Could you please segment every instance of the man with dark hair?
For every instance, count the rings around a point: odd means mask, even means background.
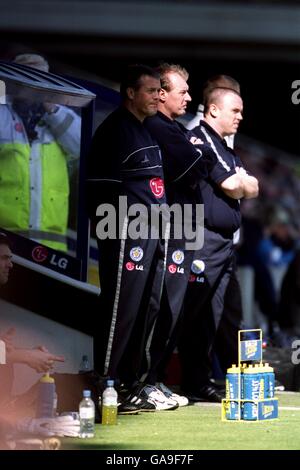
[[[143,84],[144,78],[146,76],[159,80],[159,74],[155,70],[150,67],[146,65],[140,64],[131,64],[127,68],[123,70],[121,77],[120,88],[120,95],[123,102],[128,100],[128,94],[127,92],[128,88],[132,88],[132,89],[137,91]],[[154,111],[149,111],[151,115]],[[148,116],[149,110],[146,111]]]
[[[236,277],[233,243],[233,234],[239,229],[241,217],[239,199],[258,197],[258,180],[246,172],[240,159],[225,141],[225,137],[236,133],[243,114],[243,101],[238,93],[225,87],[217,87],[207,92],[204,119],[193,131],[197,136],[211,145],[217,156],[217,163],[207,177],[199,183],[204,203],[204,219],[205,223],[204,248],[195,253],[185,304],[184,326],[179,348],[182,365],[182,389],[190,396],[211,401],[221,401],[221,397],[209,382],[210,368],[208,358],[217,334],[222,331],[222,337],[218,336],[217,351],[223,371],[237,359],[237,333],[241,320],[241,310],[238,279]],[[229,298],[229,285],[231,294]]]
[[[160,85],[159,74],[143,64],[128,67],[122,78],[121,89],[122,105],[105,119],[95,133],[88,160],[88,174],[87,185],[89,216],[96,226],[97,239],[99,251],[99,271],[101,290],[100,301],[101,329],[95,340],[95,366],[103,376],[112,378],[132,389],[137,378],[141,357],[136,357],[135,361],[128,361],[130,341],[134,341],[138,346],[136,350],[143,351],[150,319],[144,313],[149,311],[146,307],[151,304],[151,321],[158,311],[165,266],[164,267],[165,251],[164,240],[152,238],[146,220],[142,221],[141,225],[144,236],[139,233],[136,238],[131,235],[130,226],[133,220],[132,209],[134,204],[143,204],[145,219],[151,211],[166,202],[160,150],[157,144],[144,125],[144,119],[157,113]],[[120,230],[118,234],[103,233],[101,226],[103,219],[102,204],[114,208]],[[150,398],[142,407],[137,405],[135,410],[155,411],[158,407]],[[120,206],[120,197],[127,198],[124,212]],[[131,411],[132,403],[130,409],[121,405],[119,412]]]

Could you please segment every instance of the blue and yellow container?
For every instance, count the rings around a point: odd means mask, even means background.
[[[222,421],[254,421],[269,420],[278,418],[278,399],[274,397],[275,381],[275,376],[273,368],[267,363],[262,364],[262,332],[259,328],[252,330],[240,330],[238,334],[238,365],[233,364],[227,371],[226,380],[226,398],[222,400]]]
[[[262,395],[261,384],[263,381],[259,368],[249,365],[243,372],[243,398],[244,402],[243,407],[243,411],[242,415],[244,420],[257,420],[258,414],[257,403],[254,402],[260,399],[260,397],[264,398]]]
[[[265,398],[274,398],[275,382],[275,378],[274,369],[267,363],[265,363],[264,368],[265,372],[264,376],[265,386]]]
[[[241,387],[241,379],[240,368],[233,364],[232,367],[227,369],[226,380],[226,397],[227,403],[225,415],[226,419],[231,420],[235,420],[240,419],[240,409]]]

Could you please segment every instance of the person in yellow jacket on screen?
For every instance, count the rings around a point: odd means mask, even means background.
[[[10,230],[40,242],[50,247],[64,251],[67,249],[66,239],[69,207],[69,185],[68,162],[79,158],[80,146],[81,117],[67,107],[47,102],[42,103],[16,98],[9,104],[0,106],[0,227]],[[42,56],[35,54],[22,54],[15,57],[14,62],[19,64],[26,65],[46,72],[50,69],[48,63]]]

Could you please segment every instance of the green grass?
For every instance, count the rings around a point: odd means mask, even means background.
[[[96,435],[94,439],[81,440],[79,439],[65,440],[63,448],[68,449],[143,450],[211,450],[263,449],[267,450],[284,449],[300,449],[300,397],[300,393],[278,393],[279,406],[299,407],[297,410],[279,410],[279,419],[274,421],[256,422],[222,422],[220,418],[220,405],[196,405],[180,408],[174,411],[164,411],[153,413],[144,413],[134,416],[118,416],[118,422],[116,426],[108,426],[96,425]]]

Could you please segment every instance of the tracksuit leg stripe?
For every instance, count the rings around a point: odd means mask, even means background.
[[[104,370],[105,376],[107,373],[109,368],[112,348],[114,337],[115,328],[117,319],[117,315],[119,304],[120,290],[121,286],[124,256],[126,239],[128,226],[128,217],[125,217],[124,223],[122,229],[122,235],[120,249],[118,270],[117,279],[116,289],[114,301],[113,312],[112,318],[109,335],[108,343],[105,360]]]

